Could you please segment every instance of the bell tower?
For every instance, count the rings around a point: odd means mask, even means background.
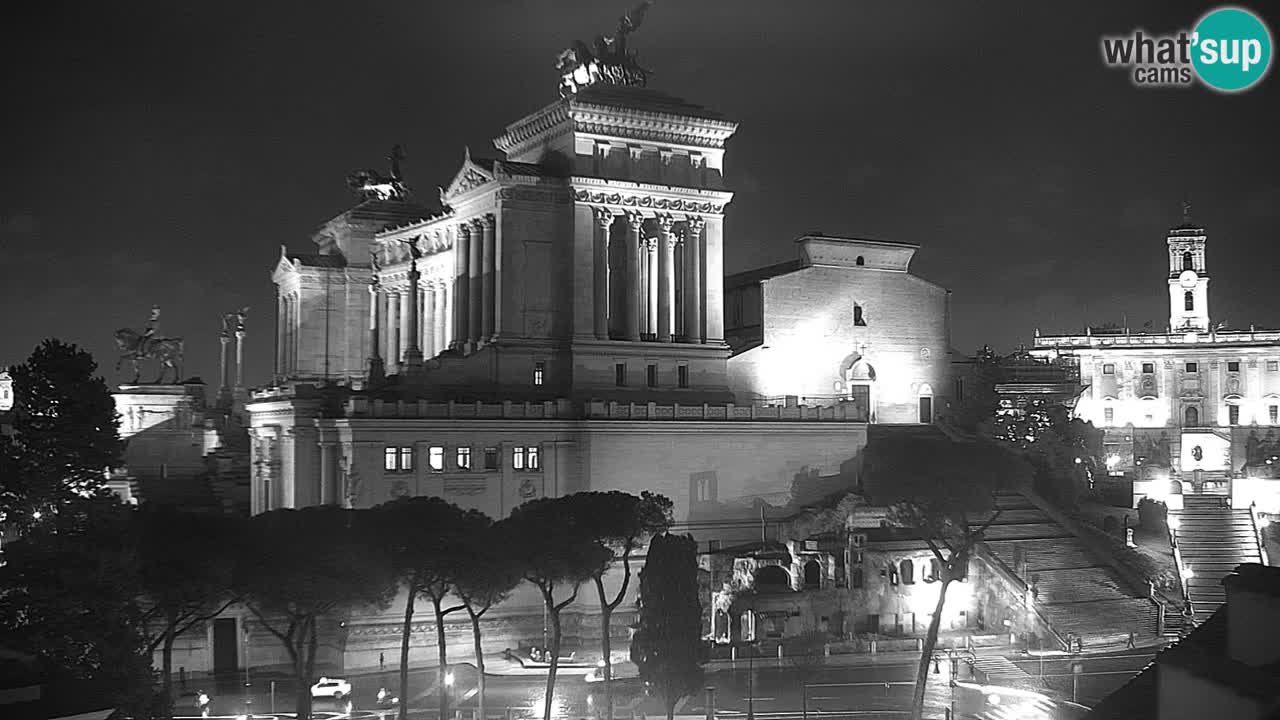
[[[1192,222],[1190,202],[1183,202],[1182,223],[1169,231],[1167,238],[1169,265],[1169,274],[1168,278],[1170,310],[1169,325],[1171,332],[1207,332],[1209,328],[1209,314],[1207,288],[1209,280],[1205,257],[1206,235],[1204,229]]]

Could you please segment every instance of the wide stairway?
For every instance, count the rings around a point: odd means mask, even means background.
[[[1082,541],[1020,494],[1004,494],[996,497],[1000,515],[985,533],[987,550],[1035,589],[1037,606],[1058,634],[1065,637],[1069,632],[1081,636],[1086,647],[1127,641],[1130,632],[1136,632],[1139,638],[1149,637],[1157,632],[1157,609],[1151,601],[1135,596],[1105,560],[1092,554]]]
[[[1188,597],[1197,623],[1204,621],[1225,602],[1225,590],[1221,584],[1222,579],[1242,563],[1262,563],[1262,558],[1249,509],[1232,510],[1226,497],[1219,495],[1183,495],[1183,511],[1169,513],[1169,518],[1177,522],[1176,538],[1183,566],[1191,568],[1192,574],[1186,581]]]

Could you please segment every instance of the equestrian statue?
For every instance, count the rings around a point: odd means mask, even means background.
[[[160,372],[153,384],[162,384],[167,370],[173,370],[173,384],[180,381],[184,345],[183,339],[156,336],[156,329],[160,312],[158,306],[152,308],[150,318],[144,331],[128,328],[119,329],[113,334],[120,352],[116,365],[117,373],[125,360],[131,360],[133,369],[133,384],[138,384],[140,377],[139,360],[152,359],[158,362]]]

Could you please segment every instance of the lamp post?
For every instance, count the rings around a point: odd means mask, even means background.
[[[754,667],[755,641],[754,639],[746,643],[746,648],[748,651],[748,660],[749,664],[748,673],[748,699],[747,720],[754,720]]]
[[[449,707],[449,689],[453,686],[455,679],[454,673],[446,669],[446,672],[444,678],[444,686],[441,691],[444,695],[444,707],[447,714]],[[443,717],[439,720],[445,720]]]

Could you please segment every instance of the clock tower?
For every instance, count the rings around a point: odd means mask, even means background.
[[[1168,278],[1170,309],[1169,324],[1171,332],[1205,332],[1209,330],[1209,317],[1207,287],[1209,279],[1206,269],[1205,249],[1206,237],[1204,229],[1191,222],[1190,203],[1183,203],[1183,223],[1170,230],[1167,240],[1169,263],[1169,274]]]

